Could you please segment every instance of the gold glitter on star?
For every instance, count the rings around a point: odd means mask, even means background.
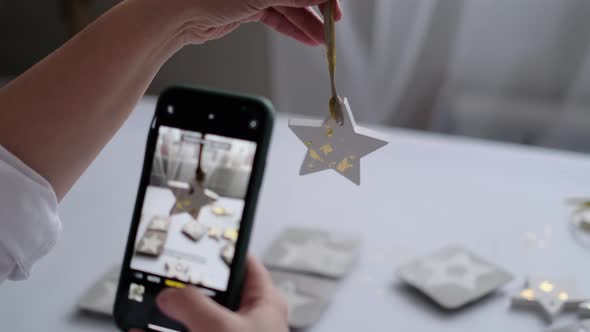
[[[524,288],[517,295],[512,298],[512,303],[514,306],[531,307],[535,308],[544,314],[549,321],[552,321],[560,315],[567,307],[578,306],[588,300],[588,298],[581,296],[576,292],[574,283],[571,281],[555,281],[547,279],[543,279],[538,277],[533,277],[528,280]]]
[[[360,186],[360,161],[362,157],[366,156],[388,144],[385,140],[377,138],[375,134],[363,128],[357,126],[348,102],[345,98],[342,104],[344,123],[341,127],[330,115],[324,121],[292,119],[289,123],[289,127],[308,149],[300,171],[300,175],[305,175],[331,169],[337,172],[354,183]]]

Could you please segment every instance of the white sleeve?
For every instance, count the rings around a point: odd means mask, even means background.
[[[6,280],[22,280],[28,278],[33,264],[51,250],[57,241],[61,232],[61,222],[58,215],[58,203],[56,195],[51,185],[40,175],[0,145],[0,283]]]

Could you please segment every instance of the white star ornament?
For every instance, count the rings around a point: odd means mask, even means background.
[[[301,119],[292,119],[289,123],[289,127],[308,149],[303,163],[300,170],[300,175],[306,175],[330,169],[334,170],[354,183],[360,186],[361,180],[360,159],[372,153],[388,144],[385,140],[377,138],[378,135],[364,128],[357,126],[347,99],[345,97],[342,107],[344,123],[340,126],[332,116],[328,116],[324,121]]]

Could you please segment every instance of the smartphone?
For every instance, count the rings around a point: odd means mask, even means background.
[[[120,278],[114,312],[116,322],[121,329],[139,328],[145,331],[186,331],[183,326],[163,315],[154,301],[159,292],[166,288],[193,285],[220,304],[232,310],[237,310],[239,306],[249,240],[252,229],[257,199],[263,176],[273,124],[273,106],[263,98],[178,87],[167,89],[159,98],[156,111],[149,130],[143,168]]]

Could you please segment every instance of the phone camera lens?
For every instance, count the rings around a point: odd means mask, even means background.
[[[258,126],[258,121],[256,120],[252,120],[249,125],[251,129],[256,129]]]
[[[215,119],[215,115],[212,113],[211,112],[208,116],[209,121],[210,120],[214,120]]]
[[[173,115],[175,111],[173,106],[168,106],[167,109],[168,114]]]

